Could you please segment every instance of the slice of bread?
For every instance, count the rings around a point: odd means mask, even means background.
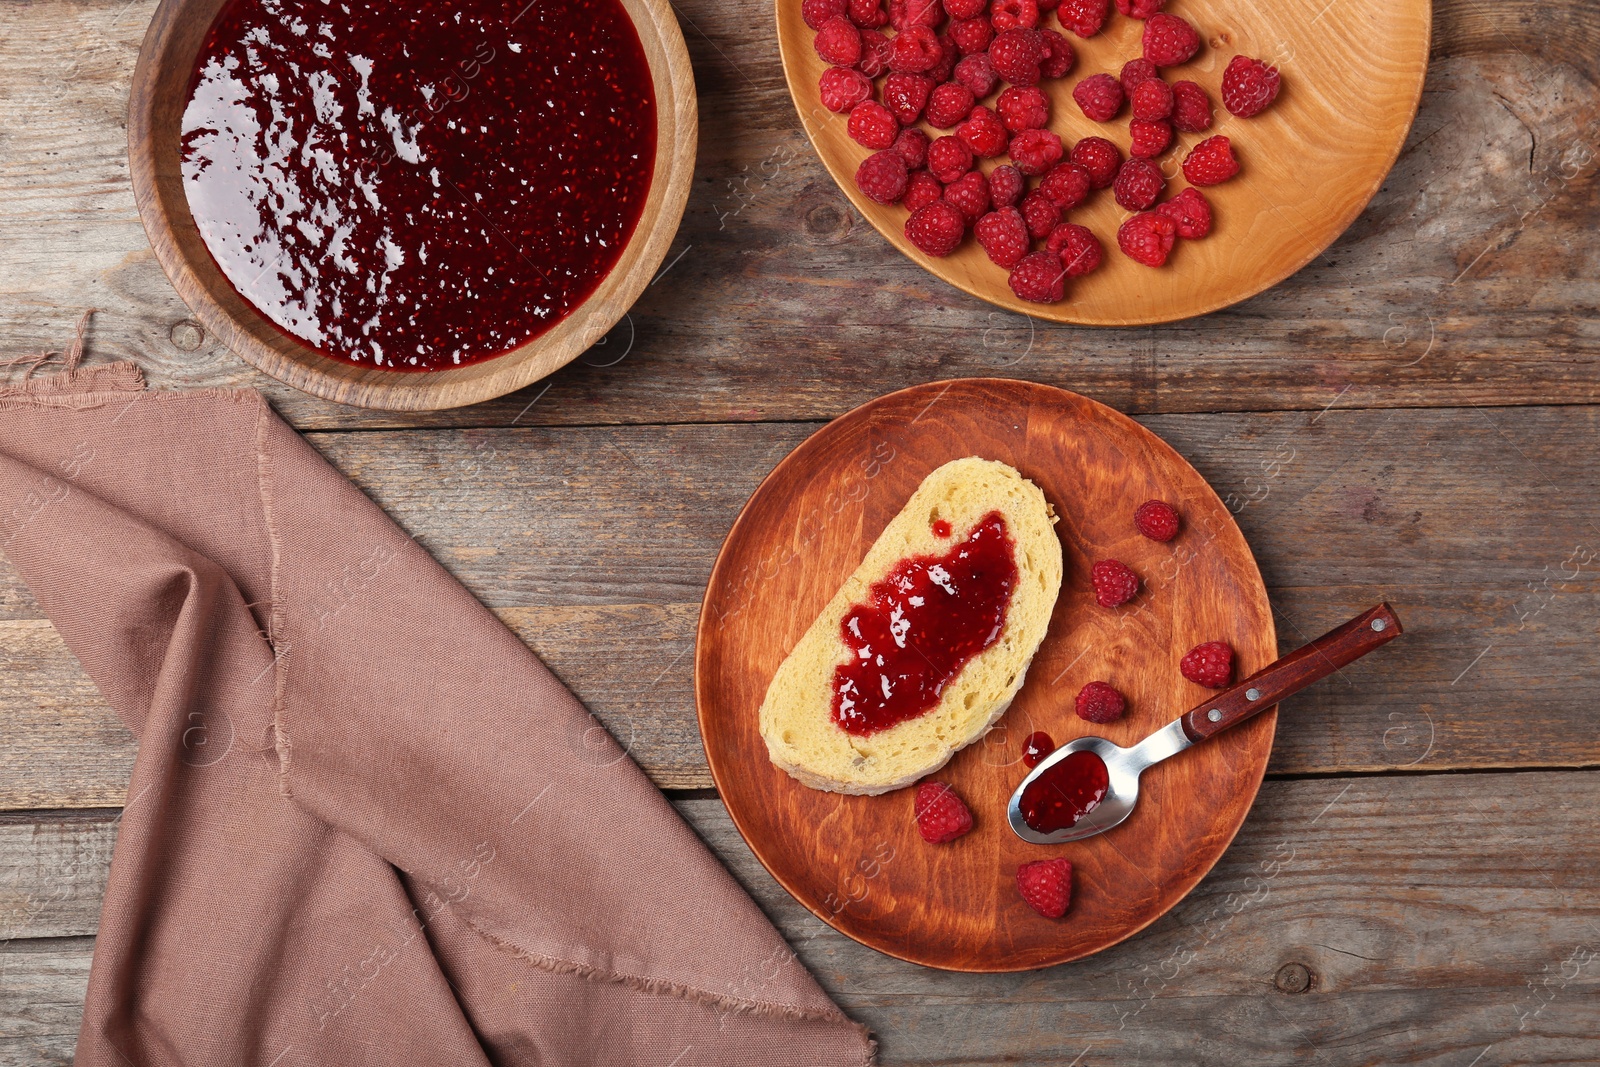
[[[772,762],[811,788],[852,794],[878,794],[907,786],[944,765],[956,751],[983,736],[1009,706],[1048,627],[1063,575],[1062,548],[1053,527],[1056,517],[1040,489],[1004,463],[970,457],[946,463],[928,475],[783,662],[771,682],[759,714],[759,726]],[[907,557],[941,555],[996,510],[1003,515],[1013,543],[1018,576],[998,640],[972,657],[947,685],[935,707],[923,715],[864,736],[846,732],[832,720],[834,670],[853,655],[841,636],[841,622],[853,606],[868,602],[870,587]],[[949,523],[952,535],[941,539],[932,528],[938,519]]]

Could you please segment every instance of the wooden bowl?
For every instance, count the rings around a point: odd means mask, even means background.
[[[798,0],[776,0],[778,31],[786,77],[807,133],[836,182],[867,219],[897,248],[940,278],[990,303],[1039,318],[1083,325],[1124,326],[1168,322],[1214,311],[1259,293],[1308,264],[1349,226],[1377,191],[1402,148],[1419,103],[1428,58],[1431,23],[1430,0],[1217,0],[1205,4],[1176,0],[1165,9],[1193,22],[1204,42],[1194,61],[1163,72],[1168,81],[1193,80],[1205,87],[1216,109],[1216,123],[1202,134],[1180,134],[1159,162],[1169,179],[1168,196],[1183,186],[1179,163],[1195,143],[1216,133],[1230,136],[1243,169],[1235,179],[1203,190],[1216,212],[1213,232],[1203,240],[1179,242],[1165,268],[1151,269],[1124,256],[1116,246],[1116,230],[1128,213],[1116,204],[1109,189],[1094,192],[1070,217],[1093,230],[1107,250],[1101,268],[1081,279],[1068,279],[1066,300],[1050,305],[1020,301],[1009,288],[1006,271],[993,264],[970,237],[954,255],[940,259],[920,253],[904,236],[905,208],[878,204],[861,195],[853,176],[868,152],[848,137],[846,116],[829,113],[818,101],[818,79],[827,66],[817,55]],[[1128,155],[1128,107],[1112,123],[1092,123],[1071,99],[1070,91],[1083,77],[1104,72],[1116,76],[1123,62],[1140,55],[1143,24],[1112,9],[1104,31],[1087,41],[1067,33],[1079,59],[1069,75],[1043,86],[1052,101],[1050,127],[1069,144],[1089,135],[1107,137]],[[1259,57],[1281,68],[1281,94],[1268,110],[1251,119],[1235,119],[1220,106],[1222,70],[1235,53]],[[931,137],[948,133],[922,124]],[[1054,15],[1040,23],[1059,30]]]
[[[173,285],[200,322],[255,367],[305,392],[346,404],[392,410],[428,410],[478,403],[517,390],[565,365],[606,334],[649,284],[675,236],[689,193],[697,141],[697,109],[693,77],[684,40],[668,0],[621,0],[636,28],[651,70],[657,106],[657,154],[650,189],[640,218],[621,257],[590,297],[551,329],[503,355],[465,366],[425,373],[355,366],[323,355],[281,330],[242,297],[214,262],[191,216],[181,177],[180,131],[196,56],[224,0],[161,0],[150,23],[134,71],[128,117],[130,169],[138,209],[157,257]]]
[[[918,964],[963,971],[1016,971],[1087,957],[1135,933],[1171,908],[1203,878],[1230,843],[1256,795],[1272,747],[1276,709],[1145,772],[1138,806],[1125,825],[1087,841],[1055,847],[1026,844],[1005,825],[1005,801],[1027,771],[1019,760],[1025,737],[1042,728],[1059,744],[1091,732],[1129,745],[1205,699],[1206,691],[1180,677],[1177,661],[1194,644],[1222,638],[1236,648],[1240,678],[1277,659],[1276,637],[1268,598],[1252,554],[1226,506],[1192,467],[1155,435],[1121,414],[1074,393],[1022,381],[973,379],[919,386],[879,398],[829,424],[784,459],[759,487],[732,527],[711,574],[698,629],[695,680],[699,722],[710,767],[734,823],[773,876],[820,919],[870,947]],[[976,828],[952,845],[934,846],[920,839],[913,817],[914,788],[873,797],[839,795],[805,788],[771,763],[757,728],[757,712],[778,665],[923,478],[942,463],[970,454],[1008,462],[1040,486],[1058,514],[1066,573],[1050,628],[1019,695],[995,728],[932,777],[952,784],[975,811]],[[1060,855],[1075,866],[1073,902],[1064,920],[1045,920],[1022,903],[1014,874],[1021,862]],[[1142,575],[1144,588],[1133,602],[1115,610],[1097,607],[1088,578],[1093,561],[1118,557]],[[1096,727],[1076,717],[1072,699],[1084,683],[1109,680],[1128,697],[1129,711],[1119,722]],[[1181,510],[1185,527],[1168,545],[1145,539],[1132,528],[1132,511],[1150,498],[1167,499]]]

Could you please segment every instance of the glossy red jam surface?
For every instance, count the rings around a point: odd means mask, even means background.
[[[282,329],[341,362],[405,370],[443,369],[499,355],[552,327],[591,294],[616,263],[639,219],[654,167],[656,116],[650,72],[635,28],[618,0],[405,0],[233,0],[221,10],[201,49],[183,122],[182,176],[190,209],[215,262],[239,292]]]
[[[1025,739],[1022,757],[1023,763],[1030,768],[1035,767],[1054,751],[1056,747],[1053,740],[1048,733],[1040,730],[1031,734]]]
[[[941,538],[946,538],[952,535],[952,526],[947,520],[941,519],[937,519],[932,522],[931,529],[934,535]]]
[[[869,589],[868,603],[853,606],[842,619],[841,637],[854,656],[834,670],[832,720],[851,734],[868,735],[925,714],[937,705],[945,687],[971,659],[999,639],[1018,576],[1014,546],[1001,513],[993,512],[983,518],[965,538],[940,555],[908,557]]]
[[[1099,804],[1106,794],[1109,784],[1108,770],[1102,759],[1092,752],[1077,750],[1044,772],[1024,790],[1019,804],[1026,825],[1042,834],[1072,827]]]

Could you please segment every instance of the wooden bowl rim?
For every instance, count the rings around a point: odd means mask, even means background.
[[[1407,103],[1408,116],[1402,134],[1394,139],[1382,166],[1347,210],[1337,217],[1325,242],[1314,243],[1299,259],[1254,286],[1178,313],[1088,317],[1073,316],[1071,300],[1048,305],[1023,301],[1007,292],[983,292],[976,286],[948,276],[936,266],[939,261],[917,250],[900,232],[887,229],[874,217],[879,206],[866,198],[856,186],[853,172],[844,172],[819,148],[812,130],[811,103],[802,95],[804,82],[798,70],[799,61],[784,44],[783,11],[786,4],[798,5],[800,0],[774,0],[774,24],[786,83],[809,142],[839,188],[861,214],[892,246],[940,280],[991,305],[1031,317],[1069,325],[1114,328],[1163,324],[1195,318],[1238,304],[1268,290],[1300,271],[1341,237],[1368,206],[1402,153],[1419,109],[1431,53],[1433,20],[1431,0],[1413,0],[1422,16],[1421,64]]]
[[[127,122],[130,177],[139,214],[155,255],[172,285],[201,324],[251,365],[292,387],[321,398],[360,407],[396,411],[438,410],[483,402],[527,386],[577,358],[624,316],[655,276],[678,231],[691,189],[698,139],[697,94],[686,44],[669,0],[620,0],[643,43],[649,33],[662,54],[658,60],[647,42],[645,50],[656,100],[656,156],[649,191],[634,229],[617,262],[588,297],[548,331],[499,356],[462,367],[431,371],[405,371],[359,367],[329,358],[282,330],[242,297],[211,259],[190,213],[179,174],[163,175],[156,127],[157,93],[168,70],[177,24],[203,0],[160,0],[141,45],[131,82]],[[196,246],[206,259],[197,272],[190,253]],[[181,65],[186,76],[195,58],[188,54]]]
[[[741,809],[727,803],[728,790],[723,779],[734,772],[712,757],[708,725],[709,683],[704,662],[711,626],[711,597],[724,578],[731,546],[747,524],[752,503],[778,478],[803,460],[795,458],[813,441],[843,421],[870,417],[874,410],[914,393],[959,386],[1026,388],[1084,403],[1114,422],[1124,423],[1189,469],[1227,515],[1239,535],[1253,577],[1268,608],[1262,639],[1275,660],[1277,653],[1276,628],[1258,561],[1231,513],[1205,477],[1184,456],[1154,432],[1119,410],[1074,391],[1023,379],[976,377],[940,380],[907,387],[877,396],[834,418],[796,445],[760,482],[741,509],[720,546],[702,598],[696,632],[694,679],[697,724],[713,781],[735,828],[766,871],[798,902],[829,927],[867,947],[904,962],[957,973],[1017,973],[1040,970],[1094,956],[1134,936],[1177,907],[1208,876],[1234,841],[1257,800],[1275,741],[1278,704],[1257,715],[1265,732],[1262,752],[1240,797],[1247,797],[1229,827],[1217,827],[1205,838],[1218,846],[1210,861],[1196,867],[1170,903],[1098,946],[1032,963],[984,963],[959,966],[919,959],[895,945],[866,941],[835,921],[768,862]]]

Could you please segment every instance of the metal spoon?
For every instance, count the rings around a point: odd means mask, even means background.
[[[1117,826],[1127,818],[1137,802],[1140,776],[1145,769],[1261,712],[1402,634],[1401,622],[1387,603],[1383,603],[1294,651],[1200,705],[1128,749],[1096,736],[1084,736],[1063,745],[1038,765],[1017,788],[1009,800],[1007,816],[1012,829],[1021,839],[1038,844],[1055,844],[1081,840]],[[1110,779],[1103,798],[1071,826],[1047,834],[1034,830],[1025,821],[1021,805],[1025,789],[1073,752],[1091,751],[1104,762]]]

